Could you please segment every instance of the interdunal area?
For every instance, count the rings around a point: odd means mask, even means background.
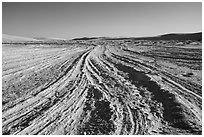
[[[143,135],[164,135],[168,134],[173,135],[180,134],[184,135],[191,134],[202,134],[202,33],[195,33],[193,34],[171,34],[154,37],[138,38],[121,38],[99,37],[90,38],[86,37],[69,40],[24,38],[15,36],[3,35],[2,54],[2,134],[5,135],[68,135],[130,135],[134,134]]]

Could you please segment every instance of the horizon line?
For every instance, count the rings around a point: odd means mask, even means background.
[[[159,34],[146,36],[92,36],[86,37],[88,36],[74,37],[70,38],[58,37],[52,37],[54,36],[50,37],[42,36],[34,37],[36,36],[30,37],[20,35],[16,35],[4,33],[2,33],[2,37],[3,39],[3,35],[7,35],[19,37],[28,38],[33,38],[31,39],[40,38],[46,38],[55,39],[59,39],[70,40],[78,38],[100,38],[104,37],[115,38],[138,38],[149,37],[153,37],[165,35],[172,34],[189,34],[202,33],[202,31],[199,31],[195,32],[171,32]]]

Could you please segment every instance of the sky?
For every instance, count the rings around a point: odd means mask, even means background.
[[[100,37],[104,36],[111,37],[133,37],[152,36],[169,33],[181,33],[202,32],[202,2],[165,2],[161,3],[155,2],[149,2],[115,3],[90,3],[92,2],[84,3],[80,2],[76,3],[66,2],[62,3],[44,3],[40,2],[36,3],[30,2],[25,3],[19,2],[17,3],[13,2],[2,2],[2,33],[12,35],[28,37],[47,37],[64,38],[68,39],[80,37],[93,37],[97,36]]]

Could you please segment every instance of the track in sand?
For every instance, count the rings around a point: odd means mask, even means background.
[[[82,44],[76,44],[71,46],[43,47],[11,45],[3,45],[3,53],[2,92],[2,134],[26,135],[29,134],[35,135],[48,134],[87,134],[85,135],[100,134],[107,135],[112,134],[116,135],[125,134],[137,134],[141,135],[146,134],[202,134],[202,97],[201,84],[173,74],[170,69],[165,68],[163,62],[155,61],[155,57],[148,52],[140,51],[135,48],[131,48],[124,44],[115,43],[111,44],[102,40],[94,45]],[[173,58],[167,63],[172,63]]]

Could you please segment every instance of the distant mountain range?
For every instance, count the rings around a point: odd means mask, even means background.
[[[198,32],[200,33],[186,33],[184,34],[180,33],[176,34],[178,33],[166,34],[152,37],[133,37],[125,38],[127,37],[121,38],[104,38],[107,40],[189,40],[202,41],[202,32]]]
[[[193,40],[202,41],[202,32],[198,32],[200,33],[196,33],[182,34],[169,34],[161,35],[160,38],[162,40],[175,40],[173,39],[178,40]],[[154,38],[157,39],[157,37]]]
[[[34,37],[34,39],[42,41],[47,41],[60,40],[65,40],[67,39],[60,38],[46,37]]]
[[[17,36],[10,35],[4,34],[2,34],[2,43],[18,42],[25,42],[32,41],[36,42],[34,41],[39,42],[43,41],[48,42],[53,42],[66,40],[67,39],[57,38],[43,37],[36,37],[32,38]]]
[[[198,32],[200,33],[187,33],[183,34],[181,33],[167,34],[151,37],[124,37],[120,38],[108,37],[87,37],[77,38],[71,39],[74,40],[92,40],[96,39],[113,40],[189,40],[202,41],[202,32]],[[16,36],[4,34],[2,34],[2,43],[17,42],[21,42],[34,41],[51,42],[66,41],[66,39],[57,38],[39,37],[31,38]]]
[[[38,41],[36,39],[24,37],[10,35],[4,34],[2,34],[2,43],[16,42],[29,41]]]

